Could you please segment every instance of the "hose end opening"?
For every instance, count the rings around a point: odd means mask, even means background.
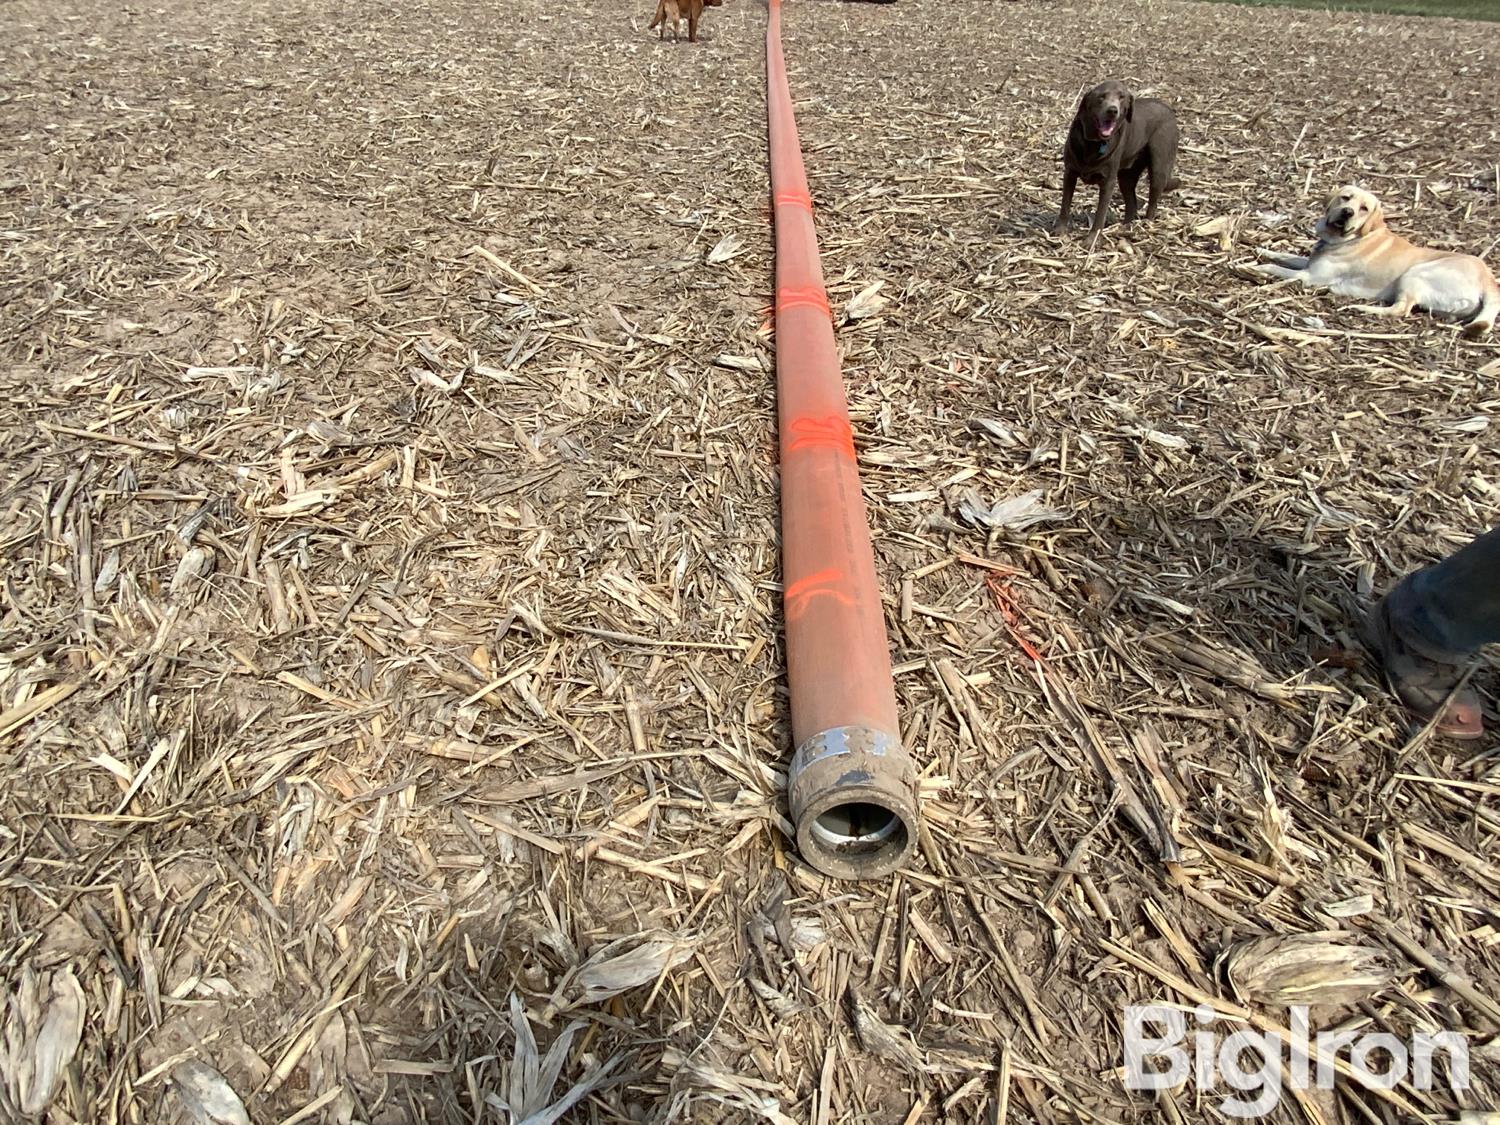
[[[881,878],[898,868],[915,849],[917,821],[914,770],[898,739],[886,732],[862,727],[841,727],[822,732],[801,745],[793,759],[789,788],[791,811],[801,855],[813,868],[830,877],[856,880]]]

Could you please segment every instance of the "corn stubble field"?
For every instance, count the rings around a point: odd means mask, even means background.
[[[1453,1121],[1500,1106],[1500,767],[1496,739],[1458,745],[1412,729],[1354,643],[1354,615],[1400,576],[1500,522],[1495,341],[1470,343],[1434,320],[1379,321],[1242,275],[1257,246],[1298,251],[1329,188],[1355,179],[1385,199],[1397,229],[1425,243],[1491,255],[1500,234],[1492,25],[1167,2],[788,4],[786,46],[876,546],[907,740],[923,769],[924,829],[918,861],[883,884],[828,884],[799,861],[786,836],[769,219],[763,105],[763,7],[741,0],[707,11],[701,45],[659,43],[640,4],[446,0],[387,5],[8,0],[0,56],[0,371],[6,403],[0,433],[0,971],[5,995],[0,1119],[87,1122],[1178,1122],[1220,1120],[1223,1091],[1132,1092],[1123,1081],[1122,1007],[1213,1004],[1222,1029],[1287,1027],[1289,1003],[1310,1003],[1313,1029],[1461,1033],[1471,1056],[1466,1090],[1440,1057],[1433,1085],[1287,1092],[1270,1121]],[[1081,88],[1110,75],[1174,102],[1183,125],[1182,187],[1151,227],[1053,240],[1061,141]]]

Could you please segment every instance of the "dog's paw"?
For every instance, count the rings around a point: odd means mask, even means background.
[[[1277,264],[1263,264],[1247,263],[1245,268],[1260,278],[1289,283],[1296,288],[1307,288],[1311,286],[1304,272],[1296,270]]]
[[[1287,280],[1282,276],[1268,271],[1255,262],[1242,261],[1228,264],[1227,269],[1234,275],[1247,280],[1259,282]]]

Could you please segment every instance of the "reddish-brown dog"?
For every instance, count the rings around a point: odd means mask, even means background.
[[[680,40],[679,21],[685,17],[688,24],[688,37],[690,42],[697,42],[697,31],[698,23],[706,6],[722,6],[723,0],[659,0],[653,20],[648,26],[648,30],[660,26],[659,38],[664,39],[668,21],[670,21],[675,42]]]

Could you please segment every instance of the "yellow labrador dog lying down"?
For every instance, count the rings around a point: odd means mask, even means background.
[[[1406,316],[1415,308],[1466,320],[1465,335],[1477,336],[1491,331],[1500,312],[1500,287],[1487,264],[1479,257],[1418,247],[1388,229],[1379,200],[1370,193],[1350,184],[1334,193],[1317,228],[1318,241],[1309,257],[1293,257],[1261,251],[1262,256],[1277,264],[1249,266],[1257,273],[1280,279],[1294,279],[1309,287],[1326,289],[1343,296],[1374,300],[1380,304],[1351,306],[1354,310],[1389,316]]]

